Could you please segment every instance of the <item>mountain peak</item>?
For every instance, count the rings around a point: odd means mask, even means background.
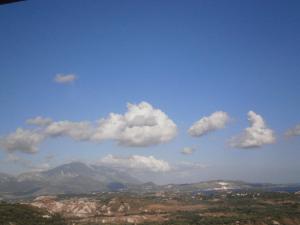
[[[46,171],[38,172],[23,173],[16,177],[11,176],[4,174],[0,176],[0,193],[14,193],[18,192],[19,195],[37,195],[67,193],[88,193],[96,191],[109,191],[112,187],[114,190],[118,187],[126,188],[127,185],[140,183],[139,181],[124,171],[119,171],[115,169],[101,166],[90,166],[78,161],[61,165]]]

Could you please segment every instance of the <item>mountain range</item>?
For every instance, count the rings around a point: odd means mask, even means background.
[[[79,162],[71,162],[46,171],[36,172],[28,172],[16,176],[0,173],[0,199],[32,197],[42,195],[71,194],[85,194],[95,192],[120,191],[145,192],[167,191],[180,192],[206,192],[225,191],[248,190],[277,191],[286,191],[295,192],[300,190],[300,184],[289,184],[249,183],[241,181],[229,181],[219,180],[209,181],[187,184],[179,184],[157,185],[153,182],[143,183],[128,173],[117,169],[98,165],[89,165]]]
[[[136,185],[141,183],[140,181],[126,173],[112,168],[101,166],[89,165],[79,162],[73,162],[71,163],[62,165],[46,171],[38,172],[33,172],[23,173],[17,176],[13,176],[6,174],[0,174],[0,195],[29,196],[34,195],[57,194],[80,193],[86,193],[104,191],[109,191],[126,187],[126,185],[132,184]]]

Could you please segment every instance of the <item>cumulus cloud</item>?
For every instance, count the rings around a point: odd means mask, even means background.
[[[140,170],[145,171],[143,170],[154,172],[166,172],[171,170],[169,163],[163,160],[157,159],[153,156],[147,156],[135,155],[127,157],[122,157],[116,156],[109,154],[101,159],[100,162],[102,164],[115,167],[132,169],[136,170]]]
[[[210,132],[224,128],[226,125],[230,120],[230,119],[229,115],[225,112],[221,111],[217,111],[210,115],[211,116],[201,118],[201,119],[196,122],[189,128],[188,133],[192,136],[198,137],[206,134]]]
[[[80,141],[89,140],[93,132],[92,126],[91,126],[90,122],[84,121],[80,122],[62,121],[56,121],[58,122],[53,122],[45,128],[44,132],[46,136],[56,137],[61,136],[67,136],[75,140]]]
[[[6,150],[10,152],[17,151],[22,151],[28,153],[34,153],[38,151],[38,147],[41,142],[45,139],[45,137],[43,133],[36,130],[27,130],[20,128],[19,127],[16,131],[5,136],[0,139],[0,146],[4,148]]]
[[[26,123],[30,125],[42,126],[46,126],[51,124],[52,123],[52,119],[51,118],[47,118],[39,116],[36,116],[38,117],[28,119],[27,121],[26,119]]]
[[[148,102],[142,102],[138,105],[132,104],[127,104],[127,112],[123,115],[112,113],[106,118],[99,121],[95,132],[91,140],[101,141],[107,139],[112,139],[117,141],[119,145],[129,146],[134,147],[143,147],[163,143],[169,141],[175,137],[177,132],[177,126],[165,113],[158,109],[153,108]]]
[[[76,75],[72,74],[57,74],[54,79],[55,82],[62,84],[68,84],[73,82],[77,79]]]
[[[123,115],[114,113],[110,113],[108,117],[100,119],[96,124],[95,122],[83,121],[75,122],[66,120],[60,121],[53,121],[49,118],[40,117],[40,116],[26,120],[27,124],[36,125],[37,129],[26,129],[18,128],[15,132],[1,138],[0,146],[8,151],[16,151],[16,150],[33,153],[38,151],[38,145],[47,138],[64,137],[68,137],[78,141],[94,141],[99,142],[107,140],[112,140],[123,146],[138,147],[144,147],[163,143],[169,141],[175,137],[177,132],[176,124],[162,111],[154,108],[148,102],[142,102],[139,104],[127,104],[128,111]]]
[[[251,148],[260,147],[263,145],[267,144],[271,144],[275,142],[275,136],[273,130],[269,129],[266,124],[263,118],[259,115],[252,111],[248,111],[248,120],[250,124],[250,127],[246,128],[243,132],[243,133],[232,138],[230,142],[231,146],[238,148]]]
[[[300,136],[300,124],[297,124],[295,127],[291,128],[288,130],[287,130],[285,134],[287,137]]]
[[[154,156],[150,156],[134,155],[127,157],[117,156],[109,154],[98,161],[98,164],[112,167],[122,169],[131,169],[135,175],[140,174],[138,175],[148,174],[149,176],[149,172],[159,172],[172,173],[180,171],[198,171],[201,169],[207,168],[207,166],[201,163],[197,162],[181,161],[172,163],[172,164],[164,160],[155,158]]]
[[[131,176],[135,177],[143,182],[147,182],[152,181],[159,184],[174,183],[190,182],[192,180],[199,181],[199,177],[202,173],[208,166],[202,163],[198,162],[182,161],[176,162],[170,162],[157,158],[153,156],[148,156],[136,155],[126,157],[122,156],[107,155],[96,162],[90,164],[103,165],[101,166],[111,167],[117,170],[130,172]]]
[[[196,150],[194,148],[190,147],[184,147],[181,151],[182,154],[186,155],[190,155]]]

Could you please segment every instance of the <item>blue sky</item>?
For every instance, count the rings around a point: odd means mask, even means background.
[[[0,136],[4,137],[19,127],[28,128],[25,121],[36,116],[50,117],[55,121],[94,121],[108,116],[111,112],[125,114],[127,102],[135,104],[145,101],[163,112],[176,124],[178,133],[175,138],[165,143],[143,147],[125,147],[108,140],[101,143],[75,141],[67,137],[48,139],[42,142],[37,153],[30,154],[19,151],[12,153],[34,166],[46,161],[45,157],[52,155],[51,167],[72,160],[94,161],[109,154],[125,157],[133,155],[151,156],[174,165],[182,161],[204,164],[203,168],[191,173],[190,181],[221,178],[251,181],[299,182],[300,167],[298,161],[300,154],[300,137],[284,138],[284,132],[300,123],[300,43],[300,1],[166,1],[60,1],[42,1],[32,0],[0,6],[0,99],[1,105]],[[255,148],[233,148],[228,145],[228,140],[248,127],[247,114],[251,110],[262,116],[268,127],[274,131],[276,142]],[[224,128],[200,137],[194,137],[188,134],[188,130],[197,120],[221,110],[229,114],[231,120]],[[24,170],[24,165],[17,162],[13,164],[6,159],[9,152],[2,147],[0,154],[2,172],[17,173]],[[74,82],[67,84],[54,83],[54,77],[58,74],[74,74],[77,78]],[[197,150],[191,155],[180,154],[182,147],[192,147]]]

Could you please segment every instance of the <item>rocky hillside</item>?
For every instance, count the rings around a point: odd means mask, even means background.
[[[99,166],[91,166],[78,162],[73,162],[71,163],[62,165],[47,171],[39,172],[25,173],[15,177],[5,174],[0,174],[0,196],[8,197],[17,196],[23,197],[28,196],[35,196],[47,194],[56,194],[79,193],[86,193],[104,191],[118,190],[127,187],[127,185],[132,184],[136,185],[140,183],[137,179],[124,172],[110,168]]]
[[[103,224],[123,224],[158,225],[218,225],[222,224],[233,225],[272,225],[300,225],[300,196],[296,193],[263,192],[245,191],[231,193],[221,192],[217,192],[207,195],[199,193],[183,192],[166,192],[162,191],[160,192],[136,194],[138,193],[118,192],[112,192],[84,195],[79,195],[41,196],[33,200],[26,203],[47,212],[51,215],[59,214],[70,224],[80,225]]]

